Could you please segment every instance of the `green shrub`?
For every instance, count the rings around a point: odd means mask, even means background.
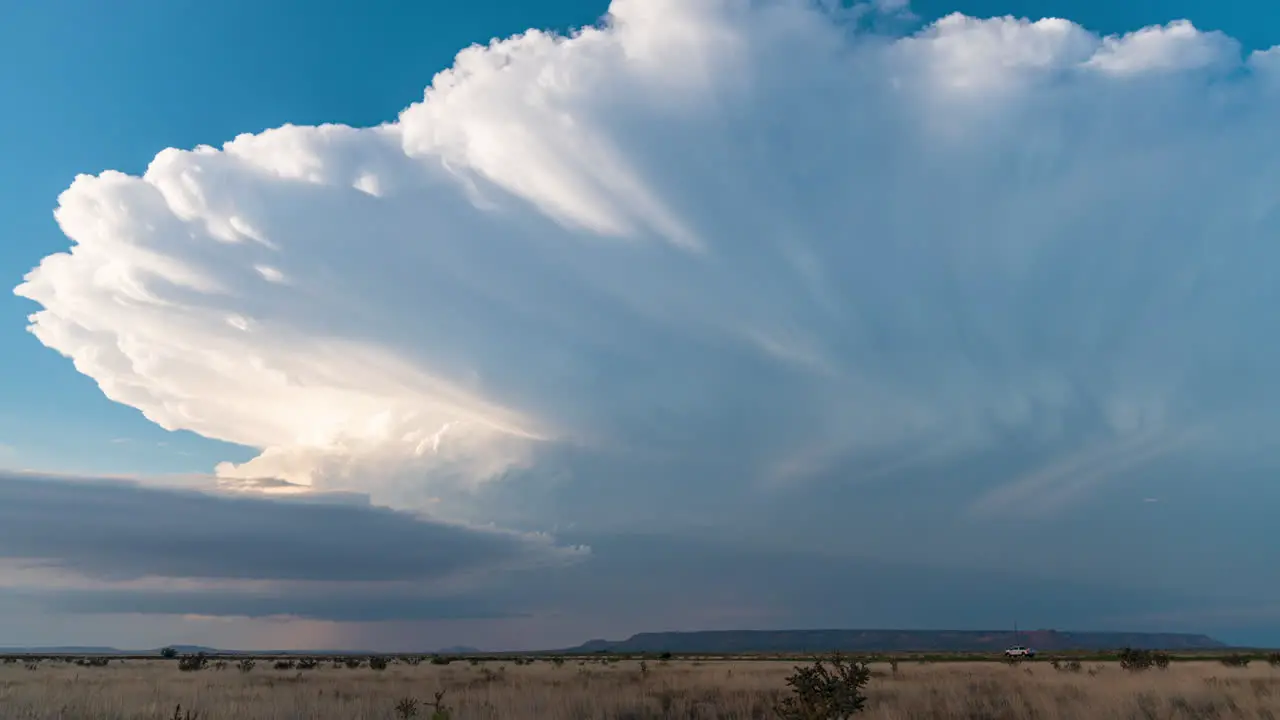
[[[793,674],[786,679],[791,694],[783,699],[775,706],[775,712],[781,720],[843,720],[863,710],[867,699],[863,691],[870,678],[870,670],[865,662],[849,662],[838,653],[834,653],[829,660],[816,660],[812,666],[806,667],[795,666]]]

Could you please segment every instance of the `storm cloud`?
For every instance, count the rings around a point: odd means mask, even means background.
[[[1179,21],[1106,38],[1064,19],[948,17],[904,33],[900,3],[842,13],[808,0],[616,0],[601,23],[566,36],[535,31],[464,50],[400,116],[374,128],[287,125],[211,147],[161,150],[140,177],[113,171],[78,177],[58,200],[56,218],[73,247],[44,259],[15,291],[38,304],[30,331],[117,400],[158,424],[257,449],[257,458],[215,468],[223,481],[366,494],[374,503],[471,524],[424,521],[392,510],[6,481],[31,516],[93,518],[85,527],[0,529],[9,557],[47,555],[76,572],[124,577],[197,571],[207,577],[374,582],[437,578],[568,553],[546,539],[473,526],[595,533],[698,531],[801,548],[872,548],[888,561],[934,554],[950,565],[1045,567],[1106,581],[1134,573],[1182,587],[1217,570],[1180,533],[1207,497],[1260,497],[1280,458],[1264,429],[1280,423],[1280,339],[1271,331],[1280,212],[1280,50],[1244,53],[1232,38]],[[1266,554],[1234,536],[1219,540],[1260,572]],[[1188,545],[1186,567],[1169,567],[1167,544]]]

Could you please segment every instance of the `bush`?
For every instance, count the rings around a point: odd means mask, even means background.
[[[786,679],[791,694],[780,701],[775,707],[776,714],[783,720],[843,720],[863,710],[867,699],[862,691],[870,678],[870,670],[866,663],[846,661],[838,652],[827,661],[817,659],[811,667],[796,666],[793,674]]]
[[[1126,670],[1136,672],[1150,669],[1154,663],[1153,653],[1149,650],[1125,648],[1119,652],[1119,661],[1122,668]]]
[[[453,659],[449,657],[436,655],[431,657],[430,663],[434,665],[448,665]]]
[[[368,664],[371,669],[381,671],[386,669],[388,665],[387,659],[382,657],[375,656],[368,658]]]
[[[237,669],[242,673],[247,673],[253,670],[257,662],[252,658],[243,658],[237,662]]]
[[[1280,667],[1280,652],[1274,652],[1269,654],[1267,660],[1269,664],[1273,667]]]
[[[412,697],[405,697],[398,701],[395,707],[395,715],[402,720],[406,720],[418,716],[418,702],[416,698]]]
[[[314,658],[302,658],[297,661],[296,666],[298,670],[309,670],[317,668],[319,664],[318,660]]]
[[[1167,653],[1157,651],[1157,652],[1152,653],[1152,661],[1155,666],[1156,667],[1161,670],[1165,670],[1169,667],[1171,659]]]
[[[1221,664],[1228,667],[1238,667],[1242,668],[1247,667],[1251,660],[1250,656],[1239,654],[1233,654],[1220,658]]]
[[[295,665],[294,661],[290,660],[279,660],[274,663],[273,668],[279,670],[289,670],[294,669]]]
[[[160,650],[160,657],[167,659],[172,659],[178,657],[178,652],[175,648],[171,647],[166,647]]]
[[[205,669],[207,665],[207,658],[203,655],[190,655],[179,658],[178,663],[178,667],[180,671],[188,672],[199,671]]]
[[[451,720],[452,710],[443,701],[445,691],[436,691],[433,701],[422,703],[431,710],[430,720]],[[396,704],[394,710],[395,717],[401,720],[408,720],[419,715],[419,701],[412,696],[400,699]]]

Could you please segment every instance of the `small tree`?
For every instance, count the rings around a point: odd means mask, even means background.
[[[775,713],[783,720],[844,720],[863,710],[866,700],[863,690],[870,678],[870,669],[866,663],[846,661],[837,651],[827,662],[819,658],[811,667],[794,667],[795,672],[785,680],[792,693],[780,701],[775,707]]]
[[[1273,667],[1280,667],[1280,652],[1274,652],[1269,654],[1267,660],[1269,664]]]
[[[170,647],[166,647],[160,650],[160,657],[167,659],[172,659],[178,657],[178,652],[176,648]]]

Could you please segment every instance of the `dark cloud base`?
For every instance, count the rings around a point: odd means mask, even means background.
[[[539,540],[519,535],[427,520],[408,513],[368,505],[216,494],[146,486],[120,481],[0,472],[0,558],[34,559],[93,578],[120,580],[147,577],[334,582],[431,581],[497,566],[535,562],[555,557],[557,549]]]

